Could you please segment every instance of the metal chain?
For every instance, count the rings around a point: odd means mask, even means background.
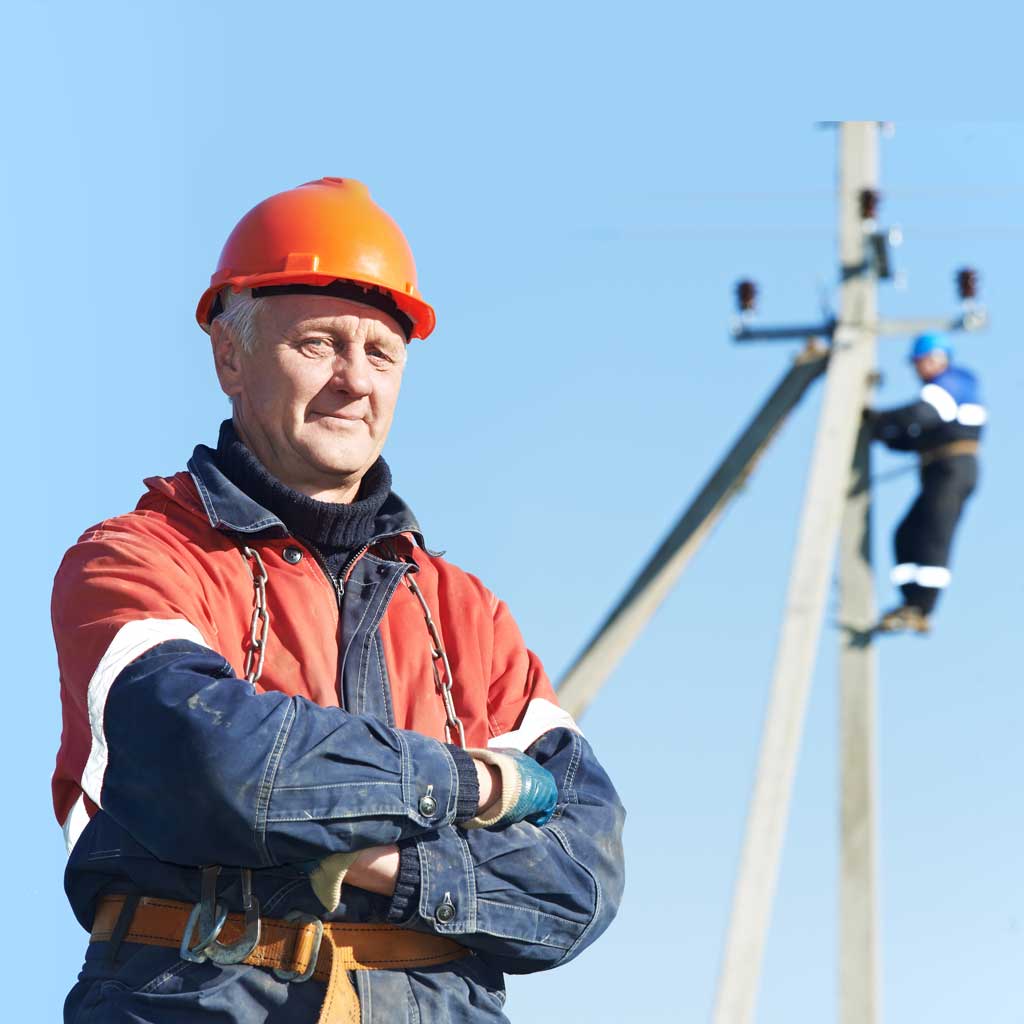
[[[266,597],[267,572],[261,557],[257,551],[245,545],[242,549],[243,558],[253,563],[249,566],[252,576],[254,595],[254,603],[249,634],[249,647],[246,653],[244,670],[246,681],[255,684],[259,679],[263,670],[270,620]]]
[[[432,668],[436,687],[443,703],[447,719],[445,728],[446,740],[451,744],[453,730],[457,733],[459,747],[465,748],[466,744],[463,724],[456,711],[452,694],[453,674],[436,625],[433,619],[428,605],[411,572],[407,572],[404,577],[404,581],[421,606],[432,645]],[[439,664],[443,672],[443,678],[439,668]]]
[[[217,878],[222,868],[216,864],[201,867],[201,900],[193,908],[182,939],[180,951],[182,958],[199,964],[209,960],[219,964],[238,964],[253,952],[259,941],[261,927],[259,900],[253,895],[251,869],[240,867],[245,918],[245,934],[230,945],[221,943],[218,938],[228,913],[216,899]],[[253,609],[249,632],[249,645],[245,655],[244,673],[247,681],[253,685],[258,681],[263,671],[270,621],[266,598],[267,572],[260,553],[244,545],[240,550],[252,576],[253,588]],[[197,918],[204,938],[194,945],[190,945]]]
[[[453,730],[460,747],[466,747],[464,726],[455,708],[453,696],[453,673],[438,630],[424,595],[410,572],[402,578],[420,605],[431,641],[432,668],[436,689],[441,698],[446,716],[445,734],[447,742],[452,742]],[[251,683],[258,682],[263,669],[270,621],[266,598],[267,571],[258,551],[246,546],[242,550],[244,557],[254,563],[251,567],[254,593],[254,603],[245,662],[245,678]]]

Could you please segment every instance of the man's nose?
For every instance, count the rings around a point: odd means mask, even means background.
[[[364,353],[360,351],[339,353],[334,362],[331,385],[335,390],[358,397],[362,397],[370,394],[372,389],[369,362]]]

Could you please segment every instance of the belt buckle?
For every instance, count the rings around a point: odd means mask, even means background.
[[[279,980],[299,983],[309,981],[315,970],[324,933],[324,923],[320,918],[300,911],[291,911],[283,920],[287,922],[296,922],[305,925],[313,924],[315,931],[313,945],[310,954],[309,964],[305,971],[301,972],[289,970],[282,968],[273,968],[273,972]],[[296,934],[296,946],[300,935]]]

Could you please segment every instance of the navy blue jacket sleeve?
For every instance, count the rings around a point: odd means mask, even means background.
[[[873,438],[882,441],[889,449],[905,451],[918,451],[928,432],[941,425],[942,419],[933,405],[920,400],[913,403],[897,408],[876,413],[874,419]]]
[[[618,908],[624,888],[624,868],[621,836],[625,812],[611,782],[584,737],[569,728],[555,728],[543,735],[526,751],[555,775],[560,797],[555,816],[542,828],[523,822],[499,829],[466,831],[449,825],[412,839],[419,870],[418,891],[400,878],[406,899],[412,887],[415,899],[407,920],[408,926],[456,938],[505,972],[526,973],[554,967],[576,956],[608,927]]]
[[[129,664],[111,685],[103,715],[107,762],[100,795],[101,806],[123,827],[161,859],[187,864],[219,863],[260,867],[305,861],[331,853],[390,843],[455,821],[458,801],[457,769],[447,745],[416,733],[391,728],[372,717],[355,715],[276,692],[258,693],[218,653],[184,639],[161,643]],[[434,802],[420,803],[430,784]],[[153,800],[159,792],[160,814],[153,814]],[[420,806],[435,810],[425,816]]]

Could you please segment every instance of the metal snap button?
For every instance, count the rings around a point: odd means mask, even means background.
[[[456,909],[451,899],[449,892],[446,892],[443,901],[439,904],[435,910],[435,918],[441,923],[447,923],[453,920],[456,915]]]
[[[434,816],[438,806],[437,801],[429,792],[421,797],[418,803],[418,808],[421,815],[428,818]]]
[[[303,556],[302,552],[298,547],[288,546],[283,551],[283,558],[289,563],[294,565],[300,562]]]

